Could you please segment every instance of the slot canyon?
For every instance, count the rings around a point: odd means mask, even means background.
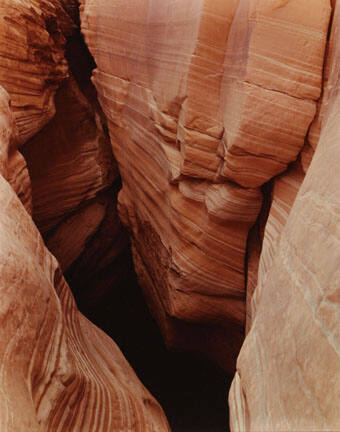
[[[0,432],[340,432],[340,2],[336,0],[0,0]]]

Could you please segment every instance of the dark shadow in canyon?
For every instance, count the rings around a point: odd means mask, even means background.
[[[97,266],[104,258],[108,245],[103,245],[100,256],[96,253],[91,268],[87,268],[86,275],[82,275],[75,262],[65,276],[71,286],[80,310],[93,322],[107,333],[118,345],[142,382],[158,401],[164,410],[173,432],[227,432],[229,428],[227,397],[232,378],[200,356],[190,353],[169,352],[166,348],[159,330],[147,307],[133,267],[130,250],[124,249],[126,233],[123,228],[117,241],[120,253],[112,264],[99,270]],[[106,132],[105,118],[99,105],[95,89],[90,80],[91,74],[96,65],[78,29],[67,41],[66,56],[71,72],[78,84],[80,89],[99,114]],[[108,222],[102,224],[101,229],[109,244],[111,240],[110,223],[112,212],[116,212],[116,203],[114,200],[108,214]],[[79,12],[77,8],[73,11],[75,21],[79,26]],[[113,189],[121,186],[113,184]]]
[[[86,292],[74,290],[80,310],[93,322],[105,331],[116,342],[142,382],[160,403],[166,414],[173,432],[226,432],[229,427],[227,397],[232,378],[201,357],[190,353],[169,352],[164,345],[160,332],[147,307],[136,277],[130,255],[121,267],[122,277],[121,283],[116,285],[99,300],[94,301],[93,295],[97,289],[93,284],[87,285]],[[108,275],[102,274],[99,278],[107,279]],[[111,268],[106,268],[103,273],[109,273]]]

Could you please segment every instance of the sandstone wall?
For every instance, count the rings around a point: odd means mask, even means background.
[[[106,129],[106,122],[96,97],[96,92],[90,81],[91,70],[94,64],[80,35],[77,12],[77,2],[69,0],[53,2],[47,1],[6,1],[1,2],[0,38],[1,42],[0,57],[1,64],[0,83],[9,93],[18,131],[17,140],[27,162],[32,183],[33,217],[50,250],[57,258],[64,272],[68,271],[67,279],[79,288],[79,296],[85,289],[84,285],[94,274],[94,263],[98,273],[106,266],[122,265],[129,240],[117,216],[115,204],[119,187],[119,176]],[[116,274],[106,281],[106,291],[113,288],[120,278]],[[110,225],[110,236],[102,233],[107,231]]]
[[[319,104],[318,114],[312,126],[300,160],[275,182],[273,200],[265,232],[259,271],[259,281],[252,302],[252,313],[253,323],[238,358],[237,371],[229,397],[232,430],[239,431],[250,430],[273,431],[292,430],[335,431],[340,429],[339,416],[339,355],[339,235],[338,231],[339,221],[338,153],[337,144],[339,137],[339,5],[336,4],[330,40],[325,61],[323,97]],[[313,159],[306,152],[314,154]]]
[[[1,374],[0,397],[0,431],[47,431],[68,430],[72,431],[137,430],[164,431],[168,430],[167,422],[159,406],[141,384],[113,341],[80,314],[56,260],[48,251],[37,228],[14,191],[18,191],[25,205],[29,200],[29,178],[24,160],[13,147],[12,129],[14,122],[8,104],[8,94],[1,88],[0,100],[1,120],[0,230],[1,242],[0,252],[1,308],[0,354]],[[23,192],[25,184],[28,190]]]
[[[8,92],[0,87],[0,286],[1,293],[0,324],[0,430],[5,432],[52,431],[168,431],[169,427],[161,408],[140,382],[114,342],[79,312],[62,272],[78,259],[78,272],[87,267],[83,254],[91,237],[91,253],[96,255],[101,265],[107,264],[122,247],[120,226],[115,206],[117,190],[111,186],[118,174],[100,113],[89,96],[91,91],[71,77],[65,54],[66,47],[76,28],[76,3],[71,1],[5,1],[1,2],[0,41],[0,82]],[[103,250],[93,237],[97,229],[105,238]],[[45,234],[48,245],[58,257],[62,268],[44,244],[41,232]],[[23,146],[28,165],[17,149]],[[97,261],[88,256],[91,266]],[[31,218],[32,212],[40,233]]]
[[[135,267],[148,304],[170,348],[193,350],[205,354],[227,370],[232,372],[246,331],[247,335],[237,361],[236,373],[229,397],[233,431],[339,430],[339,246],[337,142],[339,132],[339,6],[331,0],[137,0],[81,0],[82,31],[97,65],[84,63],[78,25],[76,0],[3,0],[0,6],[0,83],[7,91],[0,89],[0,277],[2,294],[0,344],[0,429],[5,431],[54,430],[112,430],[167,431],[168,425],[160,407],[140,383],[112,341],[79,314],[62,271],[82,287],[101,270],[114,264],[112,279],[98,282],[99,293],[119,275],[119,258],[128,244],[116,212],[120,172],[123,186],[118,198],[119,216],[130,232]],[[89,78],[93,67],[93,81],[98,92],[99,104]],[[47,250],[33,218],[55,258]],[[336,13],[330,29],[331,6]],[[19,145],[29,166],[19,153]]]
[[[245,266],[248,233],[259,215],[262,203],[261,186],[286,169],[297,157],[302,149],[310,126],[315,116],[321,92],[323,64],[331,4],[326,0],[284,2],[280,1],[211,1],[153,2],[82,0],[82,28],[97,65],[93,78],[99,94],[99,99],[108,120],[112,146],[123,179],[123,188],[119,196],[120,216],[131,232],[135,266],[151,309],[158,321],[169,346],[198,350],[207,354],[226,369],[232,370],[243,335],[246,309]],[[259,251],[249,274],[258,272]]]

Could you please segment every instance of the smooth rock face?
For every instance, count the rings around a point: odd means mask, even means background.
[[[262,244],[260,259],[258,265],[258,270],[257,289],[252,297],[249,313],[251,317],[255,317],[255,311],[257,300],[261,290],[259,287],[262,286],[268,271],[272,266],[274,257],[280,241],[281,234],[284,228],[295,200],[297,194],[305,176],[301,166],[300,161],[297,161],[282,175],[275,180],[272,195],[272,202],[268,218],[266,222]]]
[[[247,187],[256,187],[271,179],[275,175],[285,170],[288,164],[296,159],[304,144],[305,137],[316,112],[316,101],[320,97],[322,72],[330,9],[328,0],[267,1],[257,0],[253,1],[241,0],[235,16],[228,41],[225,64],[225,77],[222,88],[224,101],[224,118],[225,132],[223,142],[225,151],[222,175]]]
[[[256,219],[261,206],[261,195],[258,190],[243,188],[227,181],[216,181],[222,160],[218,150],[223,132],[220,92],[228,33],[237,2],[195,1],[185,2],[109,2],[93,1],[83,2],[82,23],[86,39],[98,65],[93,79],[98,91],[100,102],[107,117],[113,149],[123,181],[123,188],[119,196],[120,215],[132,234],[135,267],[149,304],[162,329],[168,346],[199,350],[211,356],[226,368],[232,369],[236,353],[242,339],[245,309],[244,296],[244,259],[248,230]],[[217,342],[223,349],[212,347]]]
[[[321,91],[323,63],[330,11],[329,0],[284,2],[280,1],[194,1],[168,2],[82,0],[81,12],[83,33],[98,66],[93,77],[104,112],[107,116],[113,150],[122,176],[123,188],[119,196],[120,217],[131,230],[136,271],[152,311],[159,323],[169,346],[194,349],[204,352],[227,369],[233,368],[245,321],[245,259],[248,233],[259,214],[262,202],[260,186],[288,167],[298,156],[315,115]],[[252,272],[256,274],[260,253],[258,249]],[[214,349],[208,341],[220,344],[220,349]]]
[[[339,89],[340,29],[340,9],[336,4],[325,77],[325,83],[320,113],[309,135],[309,145],[316,150],[312,162],[305,165],[306,177],[298,163],[276,181],[272,207],[266,228],[259,273],[259,282],[253,298],[253,322],[237,362],[237,371],[229,397],[232,430],[263,431],[301,430],[308,431],[336,431],[340,429],[339,406],[340,396],[339,271],[339,228],[340,202],[338,178],[339,154],[337,150],[340,137],[339,115],[340,107]]]

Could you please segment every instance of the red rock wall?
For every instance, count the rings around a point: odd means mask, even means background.
[[[242,0],[228,3],[219,1],[153,2],[82,0],[82,28],[98,67],[94,72],[93,80],[98,90],[100,102],[108,119],[112,146],[124,183],[119,198],[121,218],[131,231],[136,270],[152,311],[159,322],[168,346],[200,350],[231,371],[243,334],[246,307],[245,266],[248,233],[261,210],[262,194],[259,187],[286,169],[299,155],[316,112],[321,90],[324,55],[330,14],[329,0],[276,2]],[[255,282],[260,250],[248,274]]]
[[[256,218],[261,204],[261,196],[258,190],[244,189],[228,182],[214,181],[221,161],[218,149],[223,131],[221,104],[219,100],[227,38],[236,2],[223,5],[219,2],[197,1],[160,4],[156,1],[148,6],[146,2],[98,2],[86,2],[83,11],[83,29],[98,66],[94,74],[94,80],[104,112],[108,119],[112,145],[123,181],[123,189],[119,195],[120,215],[132,234],[135,266],[151,309],[159,322],[168,346],[199,350],[210,354],[227,367],[231,368],[242,337],[244,317],[244,256],[248,230]],[[224,350],[215,350],[216,339],[225,346]]]
[[[95,263],[106,264],[122,251],[121,232],[115,205],[117,190],[112,187],[112,182],[118,176],[108,139],[94,101],[88,99],[90,92],[70,77],[65,55],[65,46],[75,27],[76,10],[74,2],[25,1],[13,0],[1,2],[0,41],[0,82],[7,90],[0,87],[0,283],[1,298],[0,319],[0,430],[5,432],[52,431],[169,431],[168,424],[161,408],[141,383],[113,341],[84,317],[78,310],[70,290],[61,273],[75,261],[79,271]],[[62,268],[47,248],[31,217],[32,212],[40,231],[44,233],[49,247],[58,256]],[[24,145],[24,153],[29,165],[18,151],[18,144]],[[90,238],[91,252],[86,248]],[[93,236],[97,229],[100,235]]]
[[[259,271],[259,282],[253,298],[253,324],[243,346],[237,362],[237,371],[229,397],[232,430],[261,430],[265,431],[302,430],[334,431],[340,428],[338,411],[339,405],[340,372],[339,365],[339,259],[339,200],[337,143],[339,139],[339,26],[340,22],[339,4],[335,5],[335,11],[327,57],[325,63],[323,98],[319,105],[319,113],[308,136],[308,145],[316,151],[311,162],[302,152],[302,163],[306,176],[298,163],[275,182],[273,203],[266,228]]]
[[[114,161],[110,144],[99,115],[79,87],[74,78],[70,76],[57,91],[55,99],[56,115],[47,126],[26,143],[22,150],[27,162],[32,182],[33,208],[34,220],[43,236],[49,249],[56,257],[63,271],[69,271],[67,278],[75,284],[89,283],[88,279],[94,268],[98,271],[113,262],[123,254],[128,245],[127,235],[118,218],[115,204],[117,200],[119,174]],[[107,280],[107,290],[112,289],[118,275],[112,274],[112,284]],[[110,224],[110,233],[103,236],[100,233],[104,225]],[[77,265],[77,277],[71,269],[73,265]],[[106,244],[109,238],[111,245]]]
[[[95,289],[89,279],[106,266],[118,266],[110,280],[106,278],[106,293],[119,282],[119,267],[122,263],[128,246],[128,238],[117,215],[116,204],[119,185],[119,175],[106,129],[106,122],[96,97],[96,92],[90,80],[93,62],[81,38],[80,31],[76,26],[77,18],[76,3],[68,2],[51,6],[46,3],[39,5],[34,3],[23,7],[5,8],[8,22],[16,19],[30,22],[32,27],[23,25],[22,31],[27,45],[17,52],[15,60],[9,57],[8,51],[1,57],[7,68],[0,76],[0,80],[10,93],[12,107],[16,115],[22,152],[27,162],[32,185],[33,210],[32,215],[49,249],[55,256],[70,282],[79,289],[79,301],[86,284]],[[49,55],[57,59],[63,71],[53,83],[48,73],[57,73],[58,67],[49,61]],[[0,35],[13,41],[11,30],[8,24],[0,28]],[[38,95],[49,105],[36,105],[36,123],[31,117]],[[19,70],[18,78],[9,85],[8,80],[14,78],[9,72],[14,66],[15,61]],[[42,34],[39,47],[32,38],[33,32]],[[34,81],[38,86],[28,91],[25,85],[28,80]],[[22,130],[23,122],[30,128],[28,135]],[[58,55],[52,53],[57,49]],[[27,58],[26,51],[31,53]],[[40,56],[34,50],[39,50]],[[27,100],[24,105],[24,96]]]
[[[67,430],[72,431],[135,430],[168,431],[167,422],[159,406],[141,384],[113,341],[80,314],[56,260],[46,248],[36,226],[15,193],[16,189],[26,205],[30,194],[28,174],[24,160],[12,146],[11,139],[13,120],[8,104],[9,99],[5,91],[1,90],[0,107],[1,151],[0,198],[0,233],[1,237],[0,258],[1,301],[0,322],[0,362],[1,366],[0,431],[45,431]],[[28,189],[23,194],[24,184]]]
[[[67,65],[64,56],[64,47],[67,37],[73,30],[75,25],[65,10],[62,1],[36,0],[25,1],[21,0],[3,0],[0,5],[1,27],[0,35],[1,39],[0,56],[2,60],[2,67],[0,73],[0,82],[6,89],[11,96],[11,103],[18,127],[20,144],[24,142],[42,128],[54,115],[54,94],[60,83],[67,76]]]
[[[130,231],[136,271],[148,303],[169,347],[199,351],[233,372],[247,321],[247,335],[237,362],[237,370],[229,397],[233,431],[332,430],[339,429],[339,321],[338,264],[339,260],[337,158],[338,119],[339,15],[337,4],[328,0],[183,0],[175,2],[168,0],[81,0],[82,30],[97,64],[93,77],[104,116],[88,81],[89,71],[76,56],[77,6],[75,1],[5,1],[1,3],[0,48],[0,82],[9,94],[0,91],[0,234],[0,275],[3,303],[0,319],[0,363],[1,367],[0,430],[115,430],[166,431],[169,427],[159,406],[139,382],[113,342],[92,325],[78,311],[56,260],[47,249],[29,214],[33,216],[50,250],[57,256],[62,270],[68,270],[75,278],[86,270],[89,276],[115,261],[126,245],[116,211],[118,173],[106,130],[107,119],[111,144],[123,182],[118,204],[120,217]],[[336,8],[330,42],[326,48],[332,6]],[[17,150],[22,145],[32,180],[32,193],[25,162]]]

